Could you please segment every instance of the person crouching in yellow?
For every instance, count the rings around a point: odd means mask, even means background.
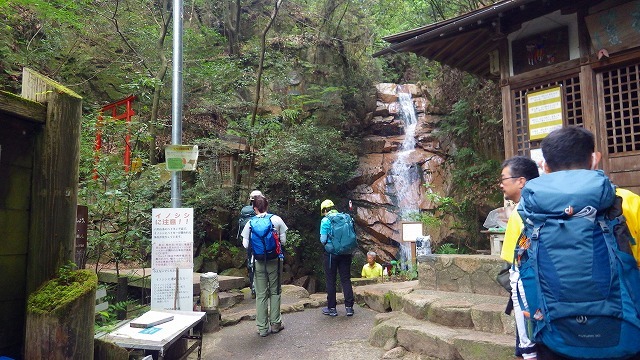
[[[383,274],[383,269],[381,265],[375,261],[377,254],[370,250],[367,254],[367,264],[364,265],[362,269],[361,276],[364,278],[370,278],[381,277]]]

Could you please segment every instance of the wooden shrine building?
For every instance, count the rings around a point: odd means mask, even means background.
[[[540,140],[556,127],[574,125],[586,127],[596,135],[596,148],[603,153],[602,166],[616,184],[639,194],[640,186],[640,0],[504,0],[458,17],[390,36],[385,38],[391,45],[373,56],[396,52],[410,52],[481,77],[493,79],[500,84],[502,95],[505,156],[522,155],[535,157],[539,154]],[[548,106],[548,111],[538,115],[534,109],[537,100]]]

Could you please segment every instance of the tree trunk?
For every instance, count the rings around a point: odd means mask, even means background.
[[[261,83],[263,71],[264,61],[266,50],[266,36],[274,21],[278,13],[280,7],[283,0],[277,0],[270,18],[270,20],[262,33],[261,40],[261,49],[255,94],[255,99],[250,123],[250,127],[254,127],[257,114],[261,91]],[[249,167],[248,174],[250,181],[246,184],[250,187],[252,187],[252,176],[254,161],[252,150],[255,142],[251,134],[247,142],[246,157],[249,162]]]
[[[267,34],[273,23],[278,13],[280,7],[283,0],[277,0],[273,11],[271,15],[270,20],[263,32],[261,38],[261,51],[257,76],[256,91],[254,105],[252,113],[251,122],[250,124],[252,128],[254,126],[261,92],[261,83],[264,64],[264,60],[266,51],[266,38]],[[251,142],[249,142],[249,146],[251,146]]]
[[[241,10],[240,0],[229,0],[227,4],[225,20],[225,27],[229,45],[229,56],[235,56],[239,55],[240,51],[239,40],[240,22]]]

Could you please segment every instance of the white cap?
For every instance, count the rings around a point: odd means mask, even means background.
[[[255,190],[251,192],[249,198],[252,202],[256,196],[263,196],[262,192],[258,190]]]

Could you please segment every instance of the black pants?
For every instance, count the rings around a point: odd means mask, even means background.
[[[354,298],[353,291],[350,279],[350,268],[352,259],[352,255],[335,255],[324,252],[323,262],[326,278],[327,298],[328,308],[335,308],[337,303],[336,300],[336,277],[339,272],[341,285],[345,300],[345,307],[353,307],[354,303]]]
[[[537,360],[570,360],[572,359],[557,354],[552,351],[547,347],[542,344],[538,343],[536,344],[537,354]],[[640,354],[637,354],[632,357],[626,360],[640,360]]]

